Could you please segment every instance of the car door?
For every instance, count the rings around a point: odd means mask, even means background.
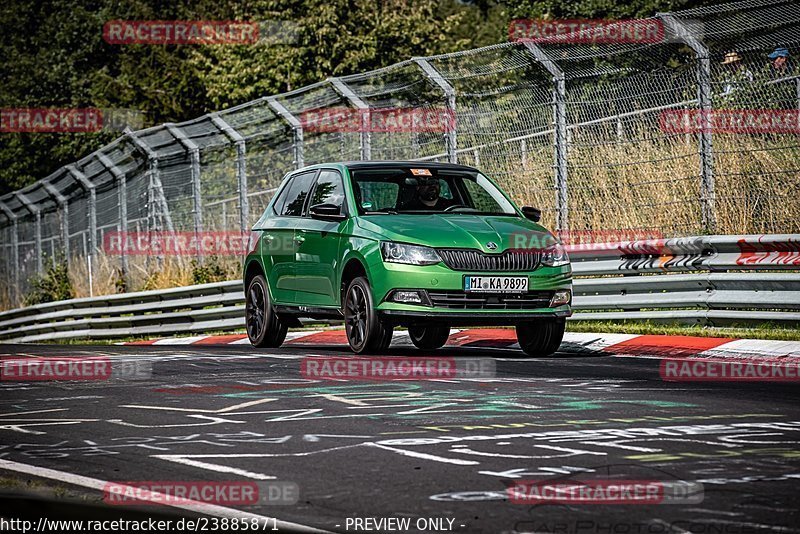
[[[317,170],[294,175],[281,191],[273,206],[273,212],[262,226],[261,251],[275,304],[294,304],[296,300],[296,261],[297,243],[295,239],[295,228],[302,219],[303,210],[309,193],[313,185]]]
[[[305,215],[295,229],[295,239],[297,244],[296,263],[296,300],[298,304],[312,306],[338,306],[338,289],[337,276],[342,234],[346,221],[321,220],[313,218],[307,213],[311,206],[325,203],[339,206],[340,212],[346,214],[345,193],[341,174],[335,170],[322,169],[320,173],[310,199],[307,203]]]

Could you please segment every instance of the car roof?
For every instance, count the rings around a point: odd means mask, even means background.
[[[323,167],[338,166],[344,166],[351,170],[362,169],[391,168],[395,167],[412,168],[446,169],[477,172],[479,170],[469,166],[450,163],[431,162],[427,162],[404,160],[366,160],[364,161],[349,161],[325,163],[317,164],[306,167],[305,169],[314,169]]]

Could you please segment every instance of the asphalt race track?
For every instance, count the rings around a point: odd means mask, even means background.
[[[57,382],[3,382],[0,415],[0,476],[43,479],[84,493],[89,499],[102,504],[102,492],[87,481],[244,480],[294,482],[299,488],[299,501],[295,505],[263,504],[238,507],[244,512],[330,532],[361,532],[347,518],[409,518],[411,527],[403,532],[642,534],[799,532],[800,524],[800,390],[792,384],[746,383],[673,383],[659,378],[659,359],[562,353],[546,360],[519,359],[520,351],[477,347],[445,348],[435,356],[488,357],[496,360],[497,378],[410,381],[314,381],[300,376],[300,361],[306,355],[347,355],[341,346],[304,346],[259,351],[246,345],[202,346],[0,345],[0,355],[71,356],[107,356],[119,362],[141,362],[152,374],[149,379]],[[702,483],[701,501],[678,504],[516,504],[509,502],[505,489],[516,481],[577,477],[636,480],[689,481]],[[414,349],[396,348],[391,355],[421,355]],[[281,532],[302,528],[280,522]]]

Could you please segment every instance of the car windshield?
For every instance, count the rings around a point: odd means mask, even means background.
[[[359,214],[364,215],[389,213],[420,214],[440,213],[514,215],[518,215],[513,206],[490,180],[481,173],[448,169],[421,168],[400,168],[356,169],[351,172],[352,185]]]

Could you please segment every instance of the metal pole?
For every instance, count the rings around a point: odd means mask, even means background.
[[[96,188],[94,184],[87,179],[85,175],[72,165],[66,165],[66,170],[72,175],[85,191],[89,192],[88,208],[89,222],[88,220],[89,240],[89,255],[94,257],[98,248],[97,243],[97,231]]]
[[[360,160],[371,160],[371,127],[370,106],[363,101],[345,82],[338,78],[329,78],[329,81],[337,92],[342,96],[347,99],[350,104],[360,111]]]
[[[19,299],[20,294],[19,273],[20,275],[19,252],[19,239],[18,234],[19,230],[18,223],[18,216],[4,203],[0,201],[0,208],[8,219],[12,222],[11,262],[12,269],[13,273],[12,277],[13,283],[12,285],[15,299]]]
[[[566,88],[564,72],[556,64],[540,47],[533,43],[525,42],[524,46],[533,56],[552,76],[553,84],[553,110],[555,138],[554,143],[554,158],[557,218],[556,223],[556,229],[560,231],[568,229],[568,147],[569,143],[566,112]]]
[[[59,207],[60,211],[60,222],[63,244],[62,246],[68,266],[70,262],[69,224],[69,212],[68,199],[62,195],[60,191],[53,186],[51,182],[45,181],[43,185],[48,194],[55,200]]]
[[[452,85],[447,82],[442,76],[429,62],[426,58],[413,58],[413,60],[423,71],[428,77],[432,81],[443,91],[447,100],[448,111],[452,115],[451,120],[447,122],[451,126],[446,134],[445,139],[448,158],[451,163],[457,163],[457,136],[456,113],[456,93]]]
[[[658,14],[657,17],[661,19],[674,37],[688,45],[694,51],[697,61],[698,105],[701,115],[701,129],[699,137],[700,170],[701,172],[700,197],[702,213],[702,223],[706,232],[714,233],[716,226],[714,166],[713,161],[713,143],[710,128],[710,113],[713,108],[712,104],[711,75],[711,63],[709,50],[701,40],[692,34],[690,29],[677,18],[670,14]]]
[[[41,209],[34,204],[26,195],[20,192],[13,193],[29,212],[33,214],[35,219],[35,225],[34,229],[35,233],[35,251],[37,263],[37,273],[41,274],[43,271],[43,254],[42,245],[41,222]]]
[[[124,244],[128,238],[127,196],[127,179],[125,173],[118,169],[116,165],[104,154],[98,152],[96,155],[99,161],[115,178],[118,184],[120,230]],[[127,253],[124,245],[120,247],[120,254],[123,273],[123,276],[127,277],[129,270]]]
[[[199,146],[195,143],[182,131],[173,124],[167,124],[166,127],[172,136],[177,139],[182,146],[186,149],[190,157],[193,198],[193,218],[195,237],[199,240],[203,225],[202,203],[200,177],[200,153]],[[200,256],[200,247],[198,247],[198,253]]]
[[[154,200],[160,207],[160,211],[161,215],[164,219],[164,224],[170,233],[174,233],[174,227],[170,211],[160,178],[160,171],[158,165],[158,153],[138,137],[135,132],[128,130],[126,133],[128,137],[146,156],[148,160],[148,171],[150,175],[150,182]]]
[[[243,234],[249,230],[249,211],[248,184],[246,170],[246,142],[244,138],[222,118],[217,115],[211,115],[211,121],[235,144],[237,151],[237,173],[238,193],[240,208],[240,228]]]
[[[304,167],[304,133],[303,126],[297,118],[274,97],[265,97],[265,100],[273,111],[287,122],[289,123],[293,130],[294,134],[294,141],[293,145],[294,149],[294,164],[296,169]]]

